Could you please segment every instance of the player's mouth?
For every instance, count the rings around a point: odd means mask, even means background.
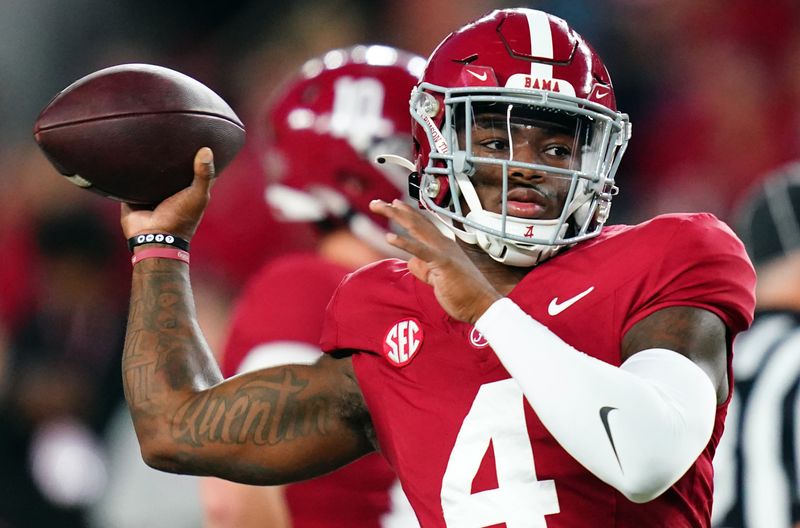
[[[541,218],[545,213],[548,208],[549,203],[546,197],[541,193],[535,189],[530,187],[517,187],[508,192],[507,199],[507,211],[509,215],[522,218]]]

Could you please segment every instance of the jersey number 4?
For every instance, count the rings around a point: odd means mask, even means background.
[[[548,526],[544,516],[560,512],[554,480],[537,481],[533,452],[525,420],[523,395],[515,380],[509,379],[481,386],[465,419],[454,444],[442,482],[441,499],[446,525],[453,527],[478,528],[503,523],[509,528],[538,528]],[[472,483],[491,444],[494,451],[498,488],[472,493]]]

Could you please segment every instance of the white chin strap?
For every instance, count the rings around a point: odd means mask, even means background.
[[[534,266],[555,255],[564,246],[539,244],[523,245],[488,233],[465,224],[462,230],[451,227],[458,238],[467,243],[477,245],[494,259],[503,264],[520,267]],[[465,219],[496,231],[504,231],[502,215],[490,212],[484,210],[468,175],[462,171],[456,171],[455,176],[459,188],[470,210]],[[505,233],[522,237],[532,224],[536,238],[552,240],[563,237],[569,224],[564,223],[559,230],[559,220],[532,220],[506,216]]]
[[[564,246],[554,245],[533,244],[525,246],[465,225],[464,229],[474,236],[475,243],[494,259],[503,264],[520,267],[528,267],[536,265],[553,256]],[[481,210],[479,211],[472,211],[466,215],[466,219],[497,230],[502,230],[502,215]],[[558,228],[559,220],[539,220],[533,225],[538,237],[551,239]],[[527,220],[523,226],[521,220],[514,217],[506,216],[506,233],[521,235],[531,222]],[[559,237],[563,236],[567,228],[567,224],[563,224],[556,236]]]

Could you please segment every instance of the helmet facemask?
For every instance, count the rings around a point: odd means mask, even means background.
[[[599,234],[608,216],[612,196],[616,191],[614,176],[630,132],[627,117],[600,105],[566,95],[535,90],[469,87],[447,89],[422,82],[412,97],[412,116],[426,132],[430,148],[427,166],[421,167],[420,202],[465,242],[478,245],[497,261],[516,266],[532,266],[552,256],[562,248]],[[495,183],[499,196],[490,203],[482,203],[475,186],[485,185],[487,177]],[[439,101],[445,101],[441,130],[434,124],[433,115],[441,114]]]

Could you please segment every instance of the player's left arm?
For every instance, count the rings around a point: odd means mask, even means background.
[[[402,203],[375,202],[372,209],[391,218],[407,230],[408,236],[390,235],[387,240],[415,256],[409,262],[409,271],[432,286],[440,304],[453,317],[473,324],[487,339],[500,360],[519,385],[540,420],[566,451],[596,476],[636,502],[646,502],[659,496],[682,476],[707,446],[712,432],[717,402],[726,398],[725,360],[726,348],[726,327],[716,315],[701,308],[682,306],[660,309],[637,323],[625,335],[621,351],[623,362],[618,368],[575,349],[496,290],[453,241],[443,238],[422,215]]]
[[[663,349],[680,353],[689,359],[707,375],[714,388],[717,404],[721,404],[727,399],[729,392],[727,369],[727,330],[723,321],[715,314],[705,309],[688,306],[671,306],[657,311],[635,324],[623,337],[621,355],[623,364],[630,361],[637,353],[653,349]]]
[[[623,338],[622,363],[618,368],[577,350],[530,316],[508,298],[495,302],[476,322],[475,326],[486,338],[505,367],[517,382],[540,419],[565,450],[600,479],[617,489],[633,502],[646,502],[659,496],[684,474],[707,446],[713,430],[717,404],[726,397],[725,353],[726,349],[725,326],[715,314],[700,308],[681,306],[660,309],[636,324]]]

